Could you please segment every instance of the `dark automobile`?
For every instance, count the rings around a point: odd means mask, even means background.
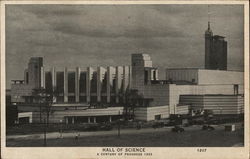
[[[193,125],[200,125],[204,124],[204,121],[202,120],[194,120],[190,121],[190,124]]]
[[[85,130],[90,131],[96,131],[100,129],[100,126],[96,124],[90,124],[92,125],[88,125],[85,129]]]
[[[157,122],[152,125],[152,126],[154,129],[159,128],[165,127],[164,126],[164,122]]]
[[[215,128],[209,125],[203,125],[202,128],[202,130],[215,130]]]
[[[142,123],[140,122],[138,122],[136,126],[136,127],[138,130],[142,128]]]
[[[212,119],[214,120],[209,120],[208,119],[207,124],[214,124],[215,125],[220,124],[219,120]]]
[[[113,126],[110,124],[105,124],[100,126],[100,130],[103,130],[108,131],[113,129]]]
[[[172,128],[172,132],[184,132],[184,128],[182,128],[179,126],[174,126],[176,127]]]
[[[165,126],[175,126],[176,124],[176,122],[175,121],[171,121],[167,123],[166,122]]]
[[[184,122],[183,127],[189,127],[191,125],[189,123],[185,123]]]

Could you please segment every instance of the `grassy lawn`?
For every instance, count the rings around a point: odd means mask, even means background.
[[[7,127],[6,131],[7,133],[7,135],[18,135],[35,134],[39,134],[44,132],[44,129],[45,125],[41,123],[42,124],[26,124],[18,125],[10,127]],[[67,132],[82,131],[87,131],[86,128],[87,126],[94,125],[98,125],[96,124],[57,124],[49,124],[47,128],[46,129],[47,132],[58,132],[62,129],[63,132]],[[121,125],[121,128],[134,128],[136,127],[136,123],[127,123],[129,124]],[[114,129],[118,128],[116,123],[112,123],[113,130]],[[150,125],[144,125],[147,127],[153,127]]]
[[[149,133],[144,133],[143,130],[137,130],[142,132],[141,133],[133,134],[121,134],[120,138],[116,135],[105,135],[95,136],[81,137],[77,140],[73,137],[66,138],[60,139],[47,139],[47,146],[58,146],[62,147],[65,146],[69,147],[73,146],[90,147],[118,146],[124,146],[129,147],[129,146],[152,147],[204,147],[227,147],[237,145],[243,146],[244,137],[243,136],[243,129],[239,129],[234,132],[227,132],[223,130],[206,131],[198,130],[186,131],[183,133],[176,133],[169,131],[157,131]],[[43,146],[43,139],[35,139],[34,137],[31,139],[28,138],[24,139],[7,139],[7,146],[23,146],[38,147]]]

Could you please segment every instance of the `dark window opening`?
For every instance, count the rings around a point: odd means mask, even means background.
[[[144,72],[144,83],[147,84],[148,82],[148,71],[146,69]]]
[[[105,96],[101,96],[101,103],[105,103],[106,105],[107,101],[107,97]]]
[[[64,72],[57,72],[56,75],[56,88],[57,86],[56,90],[60,93],[64,93]]]
[[[52,89],[52,76],[51,72],[46,72],[45,77],[45,85],[46,89],[51,91]]]
[[[107,91],[107,74],[105,74],[103,79],[101,83],[102,84],[101,89],[102,94],[103,93]]]
[[[81,73],[80,75],[79,88],[79,89],[81,93],[85,93],[86,91],[86,73]]]
[[[23,117],[19,118],[19,124],[25,124],[29,123],[29,117]]]
[[[68,92],[71,93],[75,93],[75,72],[69,72],[68,75]]]
[[[63,103],[64,101],[64,97],[63,96],[59,96],[56,98],[56,102],[59,103]]]
[[[110,98],[110,102],[111,104],[115,104],[116,102],[116,100],[115,96],[111,96]]]
[[[75,103],[75,96],[69,96],[68,98],[68,102],[71,103]]]
[[[81,103],[85,103],[87,100],[86,101],[86,96],[81,96],[80,95],[79,100]]]
[[[161,115],[155,115],[155,120],[160,120],[161,119]]]
[[[27,71],[26,73],[26,82],[28,85],[29,81],[29,75]]]
[[[92,93],[96,93],[97,91],[97,75],[95,72],[92,77],[93,77],[91,81],[91,88],[90,92]]]
[[[234,95],[238,95],[239,87],[239,85],[235,84],[234,87]]]
[[[116,80],[117,79],[113,79],[112,81],[111,92],[114,93],[115,93]]]
[[[91,95],[90,100],[91,105],[94,104],[98,103],[97,102],[97,96],[92,96]]]
[[[154,69],[153,74],[153,80],[156,80],[156,71]]]

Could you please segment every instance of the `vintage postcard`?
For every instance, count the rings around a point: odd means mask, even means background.
[[[1,158],[6,159],[27,158],[34,159],[53,158],[68,159],[131,158],[142,159],[146,158],[207,159],[215,159],[219,157],[225,159],[249,159],[249,2],[244,0],[232,1],[220,1],[1,1]]]

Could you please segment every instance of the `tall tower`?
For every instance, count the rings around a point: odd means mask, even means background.
[[[39,88],[41,85],[42,72],[43,62],[43,58],[41,57],[32,57],[29,61],[28,68],[26,72],[26,83],[33,86],[35,88]]]
[[[212,63],[212,69],[227,70],[227,41],[225,41],[225,37],[217,35],[214,35],[213,38],[213,46]]]
[[[208,19],[208,28],[205,32],[205,69],[222,70],[227,70],[227,43],[224,38],[226,38],[225,37],[217,35],[213,35],[213,33],[210,27],[210,14],[208,10],[209,21]],[[209,10],[209,5],[208,8]]]
[[[145,68],[151,68],[152,66],[152,62],[150,56],[147,54],[132,54],[132,89],[136,89],[139,90],[143,89],[144,85],[145,77]]]
[[[208,22],[208,28],[205,32],[205,69],[211,69],[211,57],[213,45],[213,33],[211,29],[210,28],[210,22]]]

